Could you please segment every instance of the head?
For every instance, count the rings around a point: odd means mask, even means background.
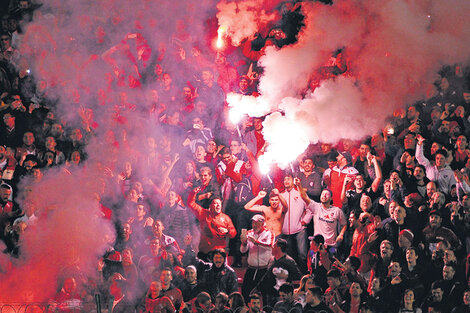
[[[329,287],[332,288],[336,288],[340,286],[341,284],[341,274],[338,269],[333,269],[327,272],[327,282]]]
[[[403,207],[399,206],[396,206],[394,210],[393,219],[394,219],[396,223],[400,225],[404,223],[406,216],[406,211]]]
[[[173,278],[172,275],[171,269],[167,268],[166,268],[161,271],[160,280],[163,286],[169,286],[171,283]]]
[[[213,198],[209,206],[209,209],[214,213],[218,214],[222,212],[222,202],[220,198]]]
[[[332,201],[332,194],[330,190],[326,189],[324,189],[321,194],[320,197],[320,202],[324,205],[330,205]]]
[[[442,275],[443,279],[447,281],[451,280],[454,278],[456,270],[456,266],[455,263],[449,263],[444,265]]]
[[[311,305],[316,305],[320,303],[323,295],[322,291],[320,287],[314,287],[307,289],[307,290],[305,294],[305,302]]]
[[[240,144],[239,140],[232,139],[230,142],[230,149],[231,153],[235,155],[241,153],[242,149],[241,146],[241,142]]]
[[[363,290],[361,286],[358,282],[353,282],[350,287],[349,290],[349,292],[352,298],[357,298],[361,296],[363,292]]]
[[[10,186],[6,184],[1,184],[0,187],[0,200],[4,202],[4,203],[8,201],[9,201],[10,195],[11,197],[12,190]]]
[[[271,208],[275,210],[275,209],[279,208],[280,200],[279,195],[275,193],[271,192],[269,195],[269,203],[271,207]]]
[[[219,268],[223,267],[225,263],[226,255],[225,251],[221,249],[217,249],[213,251],[212,256],[212,263],[213,263],[215,267]]]
[[[438,168],[443,168],[446,164],[446,159],[448,155],[446,150],[441,149],[437,151],[435,155],[435,163]]]
[[[160,248],[161,248],[160,244],[160,240],[155,238],[151,240],[149,244],[150,252],[152,256],[159,256],[160,254]]]
[[[307,173],[311,173],[313,171],[314,167],[314,163],[312,158],[310,158],[306,157],[305,159],[304,157],[303,163],[302,163],[304,171]]]
[[[201,74],[203,83],[207,86],[211,87],[214,81],[214,75],[211,69],[207,68],[205,69],[203,69]]]
[[[399,247],[403,250],[405,250],[410,247],[411,247],[413,241],[414,235],[409,229],[405,229],[401,231],[400,232],[398,238],[398,243]]]
[[[153,235],[157,238],[160,238],[163,234],[163,232],[165,228],[162,221],[157,219],[157,220],[154,221],[152,228]]]
[[[356,189],[362,191],[364,188],[366,184],[365,180],[364,179],[363,175],[359,174],[358,176],[357,174],[354,180],[354,185]]]
[[[275,241],[275,243],[273,247],[273,255],[278,257],[281,255],[285,254],[287,250],[287,242],[285,239],[279,238]]]
[[[254,294],[250,294],[248,298],[248,307],[250,311],[250,312],[257,313],[261,311],[261,298],[259,294],[253,293]]]
[[[380,245],[380,255],[382,259],[390,259],[393,253],[393,245],[390,241],[386,240],[383,240]]]
[[[294,182],[293,177],[291,173],[286,172],[286,173],[283,180],[284,186],[286,190],[291,190],[294,186]]]
[[[228,303],[228,296],[227,294],[223,292],[219,292],[215,298],[215,307],[221,311],[225,308]]]
[[[162,289],[162,285],[161,281],[152,281],[149,287],[148,295],[147,296],[154,299],[158,297],[159,296]]]
[[[403,300],[405,304],[413,304],[415,300],[415,294],[413,289],[406,289],[403,295]]]
[[[434,210],[430,212],[429,219],[429,224],[431,228],[439,228],[441,225],[442,219],[440,214],[439,211],[435,210]]]
[[[437,192],[437,187],[435,183],[436,182],[429,182],[426,186],[426,193],[428,198],[431,199],[433,194],[436,192]]]
[[[401,274],[402,268],[400,263],[396,260],[395,260],[391,262],[390,263],[388,267],[388,276],[393,278]]]
[[[190,265],[185,268],[185,279],[191,284],[195,284],[197,281],[197,270],[195,266],[194,265]]]
[[[360,208],[362,212],[370,212],[372,207],[372,201],[370,197],[366,194],[362,194],[360,201]]]
[[[407,263],[412,265],[416,264],[417,261],[419,256],[418,255],[417,251],[415,247],[410,247],[406,249],[406,254],[405,256]]]
[[[3,117],[4,124],[8,127],[6,128],[10,128],[10,129],[15,127],[15,118],[13,114],[8,112],[9,113],[5,113]]]
[[[257,214],[252,217],[252,228],[254,231],[255,232],[260,232],[264,227],[265,223],[265,219],[263,215]]]
[[[293,300],[293,296],[294,288],[292,284],[288,283],[284,283],[284,284],[280,286],[279,291],[279,296],[281,301],[288,302],[292,302]]]
[[[432,284],[431,289],[431,296],[433,301],[436,302],[442,302],[443,299],[444,289],[441,285],[439,281],[436,281]]]
[[[201,182],[203,186],[207,186],[210,182],[212,178],[212,170],[208,167],[202,167],[200,170],[200,176]]]

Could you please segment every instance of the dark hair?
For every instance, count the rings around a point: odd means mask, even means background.
[[[210,252],[211,258],[212,259],[213,259],[215,255],[219,254],[220,255],[225,259],[226,259],[226,253],[224,249],[218,248],[219,249],[215,249]]]
[[[245,306],[245,301],[243,295],[239,292],[232,292],[229,296],[229,300],[232,299],[232,304],[230,308],[231,308],[234,313],[237,310],[235,309],[241,308]]]
[[[281,250],[284,254],[286,252],[287,248],[287,242],[286,240],[282,238],[278,238],[275,243]]]
[[[319,234],[316,235],[312,237],[314,238],[312,239],[315,243],[320,244],[324,244],[324,239],[323,235]]]
[[[251,293],[248,298],[248,299],[247,303],[251,302],[252,299],[255,299],[260,300],[261,298],[261,296],[257,293]]]
[[[284,284],[280,286],[279,291],[279,292],[283,292],[287,294],[292,293],[294,292],[294,288],[292,284],[290,283],[284,283]]]
[[[444,156],[446,159],[448,156],[448,155],[447,151],[443,149],[440,149],[436,151],[435,155],[440,154]]]
[[[320,299],[322,298],[323,293],[320,287],[316,286],[315,287],[309,288],[309,289],[313,296],[314,296]]]
[[[361,261],[358,257],[352,256],[350,256],[348,257],[352,268],[355,268],[353,269],[358,270],[360,267],[362,262]]]
[[[227,294],[223,292],[219,292],[216,296],[215,299],[220,299],[224,306],[225,305],[226,305],[228,301],[228,297],[229,298]]]
[[[225,154],[231,154],[231,150],[227,147],[225,147],[220,151],[219,155],[222,156]]]
[[[331,277],[334,278],[340,278],[341,276],[341,274],[339,270],[337,269],[332,269],[327,272],[327,278]]]

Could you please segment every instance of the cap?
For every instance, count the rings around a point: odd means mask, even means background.
[[[433,209],[435,210],[431,210],[429,214],[429,216],[433,215],[437,215],[441,217],[441,214],[439,210]]]
[[[404,230],[400,231],[399,236],[404,236],[408,241],[413,242],[414,234],[408,229],[402,229]]]
[[[347,160],[348,165],[352,164],[352,158],[351,154],[347,151],[343,151],[339,153]]]
[[[264,224],[265,220],[264,216],[260,215],[261,214],[258,214],[254,215],[251,219],[251,220],[259,222],[263,222]]]

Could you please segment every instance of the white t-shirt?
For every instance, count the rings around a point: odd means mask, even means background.
[[[342,210],[334,206],[330,206],[328,209],[324,208],[322,204],[314,201],[311,201],[307,208],[312,212],[314,223],[314,235],[320,234],[325,238],[325,243],[329,246],[334,246],[336,243],[336,238],[338,234],[338,229],[342,228],[347,222],[344,214]]]

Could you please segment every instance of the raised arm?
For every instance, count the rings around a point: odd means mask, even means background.
[[[376,156],[373,155],[369,152],[367,157],[374,166],[375,176],[374,182],[373,180],[371,187],[374,193],[377,192],[383,177],[381,167],[378,161]]]
[[[262,190],[261,190],[256,197],[249,201],[244,207],[247,210],[253,212],[263,212],[262,208],[260,211],[259,207],[261,206],[255,206],[255,205],[258,201],[262,199],[267,195],[266,191]]]

